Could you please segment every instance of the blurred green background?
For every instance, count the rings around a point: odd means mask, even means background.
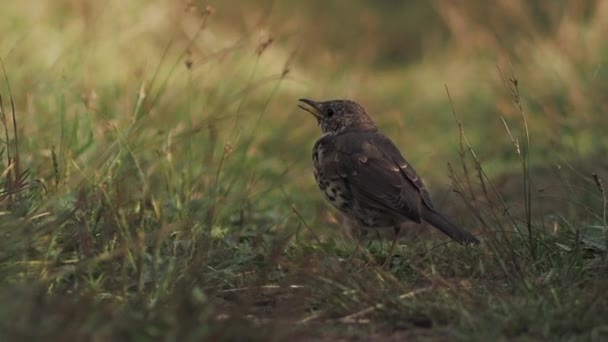
[[[44,159],[33,157],[58,143],[62,120],[88,122],[95,141],[104,140],[103,121],[127,124],[132,117],[140,89],[156,100],[148,125],[176,130],[186,120],[191,124],[220,115],[227,127],[237,126],[235,138],[244,134],[255,124],[255,141],[249,147],[269,158],[296,163],[298,170],[306,168],[307,148],[319,134],[313,122],[295,110],[295,99],[306,96],[320,99],[351,98],[363,103],[419,169],[430,177],[443,176],[445,161],[457,159],[458,132],[444,86],[449,88],[457,113],[482,159],[493,159],[488,168],[500,168],[512,148],[501,117],[517,132],[519,114],[503,81],[513,74],[519,79],[522,100],[533,138],[536,161],[548,162],[568,156],[587,158],[604,146],[606,72],[603,63],[606,47],[603,37],[607,10],[601,1],[506,1],[492,4],[482,1],[465,1],[461,3],[380,1],[319,2],[253,1],[244,3],[229,0],[220,2],[114,1],[96,4],[83,1],[58,1],[51,3],[24,2],[5,4],[0,45],[20,117],[29,125],[21,125],[25,136],[45,134],[50,139],[35,139],[26,149],[36,164]],[[80,140],[86,129],[75,132]]]

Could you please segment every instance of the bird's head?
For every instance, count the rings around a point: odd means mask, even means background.
[[[362,106],[353,101],[347,100],[332,100],[319,102],[308,99],[299,99],[299,108],[300,108],[310,113],[316,118],[323,133],[338,133],[347,129],[360,130],[364,130],[377,129],[373,121]]]

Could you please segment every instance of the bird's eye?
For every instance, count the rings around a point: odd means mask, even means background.
[[[328,118],[333,116],[335,113],[333,108],[328,108],[326,111],[326,117],[328,117]]]

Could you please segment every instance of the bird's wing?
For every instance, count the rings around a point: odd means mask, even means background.
[[[422,205],[432,208],[430,197],[421,180],[390,139],[378,133],[351,132],[337,135],[333,137],[332,145],[322,162],[322,166],[328,173],[340,176],[349,187],[355,200],[379,211],[400,216],[405,216],[411,220],[420,222],[420,211]]]

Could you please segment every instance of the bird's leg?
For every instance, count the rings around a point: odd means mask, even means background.
[[[393,227],[394,231],[394,235],[393,240],[389,249],[389,252],[383,264],[383,268],[384,267],[390,266],[390,262],[392,259],[392,257],[400,232],[401,229],[399,225],[397,225]]]
[[[349,261],[353,259],[358,253],[360,249],[362,242],[367,235],[368,231],[364,229],[354,221],[350,219],[344,214],[342,218],[342,223],[349,235],[357,241],[355,248],[350,256],[345,261]]]
[[[381,250],[384,249],[384,240],[382,236],[381,237],[380,229],[375,229],[375,235],[376,241],[380,244],[380,248]],[[368,246],[369,248],[369,245]]]
[[[368,231],[364,229],[360,229],[355,233],[355,237],[357,241],[355,248],[351,255],[347,258],[348,261],[352,260],[358,253],[361,247],[362,242],[365,238],[367,235]]]

